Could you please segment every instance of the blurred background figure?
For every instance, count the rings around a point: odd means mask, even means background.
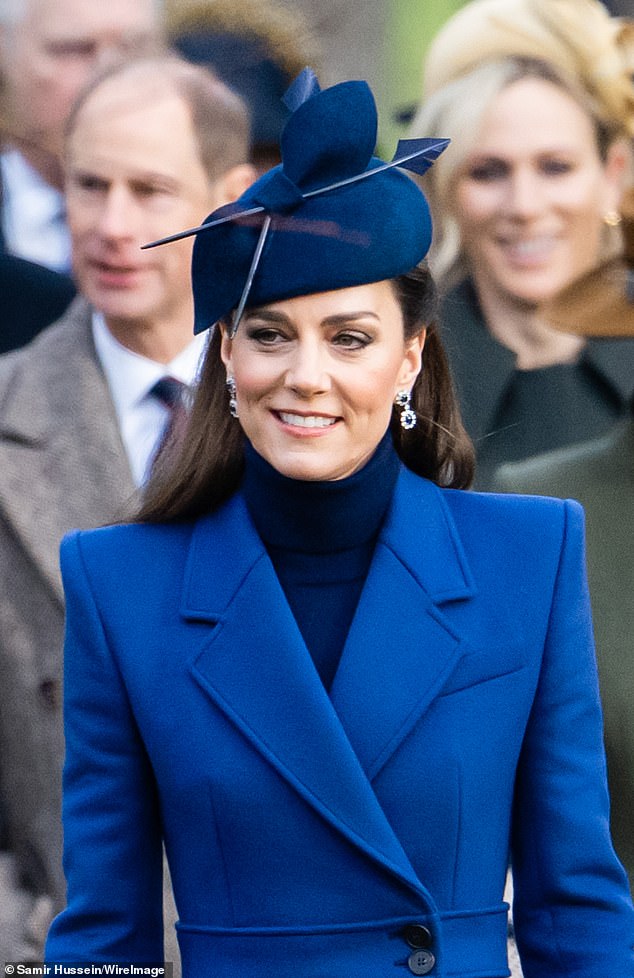
[[[501,467],[493,487],[505,490],[579,498],[586,511],[589,580],[595,627],[611,799],[611,826],[615,847],[628,872],[630,885],[634,886],[634,436],[634,399],[631,399],[629,417],[605,436],[521,463]],[[622,204],[625,253],[578,280],[546,308],[543,313],[555,326],[588,335],[628,337],[627,341],[634,347],[634,191],[630,191]]]
[[[425,183],[436,218],[437,235],[431,263],[446,291],[440,317],[466,424],[478,451],[477,487],[487,488],[496,465],[579,441],[609,429],[626,413],[634,390],[634,347],[623,340],[596,340],[554,330],[540,317],[539,306],[615,248],[618,203],[631,171],[631,139],[634,128],[634,26],[610,17],[598,0],[473,0],[448,21],[431,44],[425,66],[424,97],[410,134],[433,133],[452,138],[452,144]]]
[[[2,151],[0,157],[1,201],[1,230],[5,251],[64,272],[70,271],[70,248],[62,190],[62,149],[65,126],[73,101],[92,73],[111,61],[147,51],[158,42],[160,31],[160,0],[109,0],[101,4],[90,0],[3,0],[0,4],[0,46]]]
[[[634,0],[603,0],[604,4],[611,14],[617,16],[621,16],[634,17]]]
[[[116,66],[92,83],[71,114],[66,147],[66,197],[79,295],[64,316],[27,346],[0,359],[0,777],[0,793],[6,820],[7,841],[21,883],[30,894],[31,913],[20,912],[23,932],[8,961],[38,958],[52,912],[64,905],[60,807],[63,746],[60,686],[64,611],[58,556],[60,539],[71,527],[93,527],[120,517],[146,477],[162,439],[185,405],[177,394],[195,381],[204,340],[193,336],[193,303],[190,278],[192,238],[155,250],[141,250],[141,245],[175,230],[199,224],[210,211],[240,195],[255,175],[248,162],[248,114],[240,98],[203,68],[164,55]]]
[[[71,277],[30,261],[0,251],[0,295],[2,299],[0,306],[0,355],[28,343],[39,331],[62,315],[76,292]]]
[[[189,61],[210,67],[219,77],[243,98],[249,109],[251,117],[251,159],[261,173],[280,162],[279,139],[289,113],[282,100],[287,88],[305,66],[310,65],[318,72],[319,68],[316,42],[311,36],[307,22],[301,14],[272,0],[177,0],[168,0],[166,8],[166,31],[168,43]]]

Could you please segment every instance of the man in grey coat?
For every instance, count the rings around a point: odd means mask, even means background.
[[[25,931],[6,953],[13,959],[38,958],[50,917],[64,903],[60,811],[63,740],[61,705],[63,598],[57,552],[62,535],[73,527],[90,527],[126,516],[132,509],[170,415],[170,409],[151,389],[166,374],[182,383],[193,383],[203,347],[192,338],[193,308],[190,284],[191,239],[146,252],[139,246],[176,229],[199,224],[211,210],[241,194],[254,175],[247,164],[249,118],[241,101],[206,71],[173,58],[156,57],[113,68],[82,95],[72,115],[67,147],[67,205],[75,273],[81,294],[63,317],[26,347],[0,358],[0,761],[0,789],[7,846],[17,878],[31,898]],[[24,914],[23,893],[15,898],[16,913]]]

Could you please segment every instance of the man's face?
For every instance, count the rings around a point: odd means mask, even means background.
[[[150,49],[158,39],[156,0],[27,0],[23,0],[26,10],[18,23],[3,30],[2,66],[12,129],[21,140],[60,158],[66,121],[75,98],[95,70],[125,56]]]
[[[183,320],[193,321],[190,270],[193,237],[143,252],[142,244],[200,223],[209,212],[225,200],[221,196],[222,181],[211,185],[203,167],[187,104],[161,79],[137,79],[128,73],[102,83],[89,97],[78,115],[67,149],[67,210],[72,239],[74,269],[81,292],[101,311],[118,336],[132,325],[143,328]]]

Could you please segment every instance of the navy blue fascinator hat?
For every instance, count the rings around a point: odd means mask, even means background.
[[[246,306],[259,306],[283,299],[389,279],[412,269],[428,253],[433,229],[427,201],[417,184],[398,167],[422,174],[448,145],[448,139],[401,139],[392,162],[387,163],[373,156],[377,137],[377,111],[373,96],[365,81],[344,82],[322,91],[312,70],[306,68],[284,96],[291,113],[281,138],[282,162],[257,180],[236,202],[214,211],[201,226],[152,243],[152,247],[196,233],[192,264],[196,334],[232,315],[232,336]]]

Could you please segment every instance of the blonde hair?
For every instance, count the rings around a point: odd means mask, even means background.
[[[544,60],[554,65],[565,78],[583,88],[594,102],[594,111],[615,138],[634,135],[634,21],[610,16],[605,7],[597,0],[471,0],[452,17],[437,34],[426,56],[422,95],[425,100],[451,82],[469,72],[486,61],[514,56]]]
[[[410,136],[434,135],[451,138],[451,145],[422,179],[422,183],[432,211],[435,239],[428,259],[437,279],[444,289],[450,288],[469,273],[463,253],[459,225],[453,214],[452,199],[457,177],[478,142],[484,115],[497,95],[510,85],[524,78],[538,78],[557,86],[572,97],[593,123],[599,157],[605,162],[610,147],[618,137],[613,128],[608,126],[603,115],[598,113],[595,102],[579,82],[569,78],[547,61],[526,57],[505,57],[485,62],[452,80],[434,92],[419,109],[410,127]]]

